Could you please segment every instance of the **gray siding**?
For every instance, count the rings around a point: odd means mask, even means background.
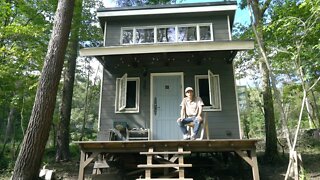
[[[239,126],[236,102],[237,104],[234,85],[234,77],[232,64],[228,63],[222,58],[218,58],[207,59],[198,64],[193,60],[177,60],[165,66],[163,61],[158,61],[146,66],[141,62],[137,67],[133,67],[124,63],[120,67],[116,68],[115,64],[119,63],[119,60],[106,59],[106,63],[110,68],[104,70],[103,81],[101,113],[101,131],[105,132],[112,128],[114,121],[126,121],[130,127],[137,127],[150,128],[150,73],[177,72],[184,72],[184,85],[195,87],[194,76],[197,75],[206,75],[209,68],[214,74],[219,74],[220,80],[222,107],[222,111],[212,112],[208,112],[209,133],[211,139],[221,139],[226,138],[231,139],[235,138],[236,139],[240,138]],[[128,77],[140,77],[140,112],[131,114],[116,114],[114,109],[116,88],[116,78],[121,77],[124,73],[128,73]],[[152,60],[150,59],[144,59],[147,62]],[[180,130],[177,126],[177,131],[181,131]],[[145,71],[147,73],[141,73]]]
[[[213,27],[214,39],[216,41],[224,41],[229,40],[228,28],[227,15],[212,15],[212,17],[201,17],[203,16],[197,17],[190,17],[186,18],[186,17],[181,18],[177,17],[171,18],[173,17],[159,18],[147,19],[142,20],[140,19],[132,21],[134,20],[111,21],[107,23],[107,35],[106,46],[120,45],[121,27],[147,26],[165,25],[169,25],[184,24],[207,23],[213,23]]]

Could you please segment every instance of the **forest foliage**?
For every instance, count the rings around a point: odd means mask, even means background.
[[[319,1],[307,1],[272,1],[271,7],[268,11],[268,16],[264,17],[264,21],[263,34],[266,41],[267,55],[271,62],[271,70],[275,77],[276,88],[280,93],[280,99],[281,105],[285,110],[287,116],[287,120],[285,124],[280,120],[280,107],[276,103],[275,113],[277,117],[277,124],[278,136],[284,128],[283,126],[288,126],[290,130],[294,131],[298,121],[302,98],[304,89],[308,91],[307,94],[308,99],[307,104],[309,110],[305,109],[303,115],[302,128],[305,129],[319,128],[319,110],[320,97],[318,92],[320,87],[319,82],[320,71],[319,46],[320,29],[319,22]],[[260,57],[256,48],[255,50],[240,54],[235,62],[237,69],[238,78],[250,78],[247,88],[248,109],[244,109],[242,114],[249,120],[242,119],[245,126],[254,127],[258,124],[261,129],[261,120],[263,112],[262,106],[263,104],[259,92],[261,77],[258,64],[256,60]],[[235,32],[236,38],[245,39],[253,37],[252,28],[239,25]],[[255,137],[255,128],[250,128],[243,134],[252,135],[249,137]],[[248,115],[247,111],[251,112]],[[259,132],[257,134],[264,134]]]

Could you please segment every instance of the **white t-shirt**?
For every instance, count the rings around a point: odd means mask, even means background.
[[[180,106],[184,106],[182,105],[185,104],[186,110],[186,116],[188,117],[193,116],[197,116],[199,109],[199,105],[201,106],[205,105],[204,104],[201,98],[200,97],[196,97],[193,101],[189,100],[188,96],[187,98],[186,96],[182,101],[180,105]]]

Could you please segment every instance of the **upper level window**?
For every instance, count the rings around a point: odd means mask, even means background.
[[[203,110],[206,111],[220,111],[222,110],[221,105],[221,99],[220,88],[219,75],[217,75],[213,74],[209,69],[208,71],[208,75],[196,75],[195,78],[195,92],[197,96],[201,97],[204,103],[204,107]]]
[[[178,42],[185,41],[196,41],[198,39],[197,36],[197,26],[186,26],[182,27],[178,27]]]
[[[121,44],[135,44],[158,43],[166,43],[181,42],[204,41],[213,41],[213,29],[211,23],[205,23],[203,24],[197,24],[175,25],[167,25],[150,27],[126,27],[122,28],[121,37]]]
[[[199,28],[200,40],[212,40],[212,29],[210,25],[199,25]]]
[[[158,27],[157,30],[157,42],[175,42],[176,40],[176,33],[174,25],[173,27]]]
[[[147,43],[154,43],[154,28],[137,28],[136,31],[135,42],[136,44]]]
[[[140,83],[139,78],[135,77],[132,77],[128,78],[126,73],[125,75],[120,78],[117,78],[116,83],[116,93],[115,108],[115,112],[118,113],[135,113],[139,112],[139,99]]]
[[[123,29],[122,32],[122,44],[133,44],[133,29]]]

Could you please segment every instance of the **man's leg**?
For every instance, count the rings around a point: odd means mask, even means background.
[[[187,139],[188,132],[186,126],[186,124],[188,124],[192,122],[193,122],[193,118],[189,117],[188,117],[186,118],[185,118],[179,122],[178,121],[178,126],[179,126],[182,132],[184,137],[182,138]]]
[[[199,120],[195,117],[193,119],[194,126],[193,128],[193,132],[194,132],[192,137],[191,138],[192,140],[196,139],[198,133],[200,128],[200,124],[201,125]]]

